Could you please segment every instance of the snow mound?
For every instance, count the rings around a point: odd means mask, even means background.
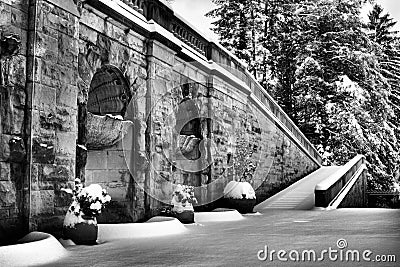
[[[101,242],[118,239],[148,238],[153,237],[165,236],[177,234],[180,234],[188,230],[183,225],[180,221],[175,218],[169,217],[163,217],[159,216],[155,217],[144,223],[111,224],[98,224],[98,240]]]
[[[28,266],[46,264],[56,261],[66,256],[67,252],[62,245],[58,242],[56,238],[49,234],[41,232],[33,232],[30,233],[20,240],[19,239],[20,244],[5,246],[0,247],[0,266]]]
[[[209,212],[195,212],[194,217],[195,222],[199,223],[206,222],[217,222],[232,221],[236,221],[244,219],[244,218],[237,210],[225,209],[216,209],[216,210]]]
[[[225,186],[224,191],[224,197],[229,198],[238,199],[242,199],[244,195],[245,199],[255,199],[256,197],[255,192],[250,183],[246,182],[243,182],[231,181]]]

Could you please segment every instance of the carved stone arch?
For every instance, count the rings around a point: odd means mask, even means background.
[[[83,181],[85,180],[85,168],[88,154],[88,150],[101,150],[111,146],[118,142],[126,132],[132,122],[114,118],[113,116],[104,116],[107,114],[124,116],[128,105],[132,95],[130,89],[129,83],[120,69],[113,65],[108,64],[102,66],[95,71],[87,62],[85,57],[81,57],[82,70],[86,70],[86,72],[80,71],[79,79],[80,91],[78,98],[78,133],[76,163],[76,176]]]
[[[131,97],[130,87],[128,82],[120,69],[113,65],[107,64],[98,69],[92,78],[88,94],[88,100],[87,107],[88,111],[96,115],[105,115],[107,114],[124,116]]]

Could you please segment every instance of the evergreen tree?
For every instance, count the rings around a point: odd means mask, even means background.
[[[308,22],[303,30],[310,32],[314,39],[307,42],[306,47],[303,52],[298,54],[298,66],[294,92],[296,96],[296,110],[301,116],[298,122],[300,127],[309,139],[321,149],[328,162],[335,164],[343,164],[357,154],[364,154],[367,158],[369,173],[369,187],[377,189],[388,189],[392,184],[395,172],[399,163],[399,146],[394,132],[396,128],[388,122],[394,116],[388,100],[390,88],[381,73],[379,62],[379,49],[363,30],[363,25],[359,17],[362,1],[320,0],[317,7],[309,9]]]
[[[383,14],[383,9],[379,4],[375,4],[372,9],[368,15],[369,20],[368,27],[371,31],[370,35],[373,40],[377,43],[387,46],[391,44],[398,38],[397,35],[398,31],[393,31],[391,30],[397,22],[392,18],[391,19],[389,13]]]
[[[257,76],[257,69],[256,65],[259,45],[258,46],[260,27],[260,11],[258,1],[252,0],[236,1],[238,0],[212,0],[218,7],[205,15],[207,16],[217,18],[217,19],[213,24],[214,26],[213,31],[219,34],[221,44],[232,52],[240,59],[247,63],[250,72]]]
[[[235,16],[225,11],[229,2],[231,10],[235,10],[233,3],[244,3],[238,0],[223,1],[215,0],[216,4],[220,3],[218,11],[212,14],[218,16],[215,31],[220,34],[222,42],[228,42],[231,46],[231,51],[236,51],[239,43],[229,42],[241,36],[257,36],[262,48],[257,48],[258,69],[263,75],[262,81],[286,112],[298,125],[305,134],[322,152],[327,164],[344,164],[357,154],[364,154],[367,158],[369,173],[369,187],[387,189],[391,186],[400,162],[399,149],[396,133],[398,126],[393,123],[393,105],[390,104],[391,88],[383,73],[380,47],[364,30],[359,14],[364,0],[319,0],[315,1],[275,0],[259,2],[258,14],[262,11],[263,28],[257,28],[259,34],[229,30],[224,25],[231,24],[232,16],[236,22],[244,24],[237,10]],[[244,42],[240,49],[245,49]],[[254,59],[247,57],[250,62]]]
[[[397,140],[400,140],[400,86],[399,82],[400,78],[400,45],[398,31],[391,30],[397,23],[387,12],[385,15],[382,7],[378,5],[374,5],[368,17],[369,21],[367,25],[370,31],[369,35],[379,46],[379,64],[382,74],[387,80],[388,84],[390,85],[389,102],[394,112],[394,116],[387,121],[391,127],[394,128],[394,133]],[[393,173],[395,180],[399,181],[400,172],[398,167],[394,165]]]

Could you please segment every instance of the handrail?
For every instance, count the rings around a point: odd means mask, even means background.
[[[365,164],[365,156],[361,155],[357,155],[337,171],[331,175],[326,179],[315,186],[315,207],[328,207],[331,202],[333,201],[352,179],[357,172],[364,168]]]
[[[362,164],[361,166],[351,178],[337,195],[328,205],[327,209],[331,210],[332,209],[337,209],[348,194],[364,171],[368,169],[367,168],[365,164]]]
[[[357,155],[336,172],[329,176],[328,178],[316,185],[315,190],[326,190],[330,188],[337,183],[341,181],[339,180],[350,171],[351,171],[354,166],[358,167],[357,168],[356,170],[362,165],[360,164],[364,164],[365,159],[365,155]]]

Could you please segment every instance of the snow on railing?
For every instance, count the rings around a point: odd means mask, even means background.
[[[360,173],[365,169],[365,156],[361,155],[358,155],[343,166],[337,171],[315,186],[315,207],[328,207],[338,196],[341,191],[348,185],[349,181],[357,179]]]
[[[247,65],[218,43],[209,39],[178,14],[173,11],[170,4],[164,0],[112,0],[113,3],[122,3],[128,7],[132,8],[132,12],[136,11],[142,14],[148,21],[152,20],[173,34],[178,39],[187,45],[193,52],[205,60],[212,61],[228,71],[244,83],[252,92],[255,96],[281,123],[286,129],[283,130],[290,132],[296,138],[298,143],[321,165],[322,158],[315,147],[311,143],[277,103],[251,74],[247,70]],[[103,2],[103,0],[91,0],[87,3]],[[110,3],[107,8],[113,8]]]
[[[142,14],[143,14],[144,10],[145,0],[121,0],[121,2],[125,3],[127,5],[132,8],[136,11]]]

